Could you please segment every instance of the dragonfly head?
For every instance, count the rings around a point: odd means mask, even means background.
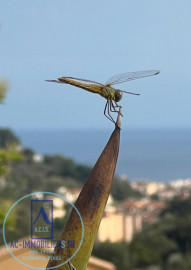
[[[117,103],[118,102],[122,99],[122,92],[120,90],[116,90],[118,91],[115,91],[115,95],[114,99]]]

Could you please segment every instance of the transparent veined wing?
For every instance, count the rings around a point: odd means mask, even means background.
[[[103,86],[105,85],[98,82],[86,79],[71,77],[63,77],[65,76],[59,78],[63,78],[75,80],[83,82],[87,82],[95,84],[98,84]]]
[[[55,80],[45,80],[45,81],[49,82],[62,83],[61,81]]]
[[[133,80],[145,77],[156,75],[160,73],[160,71],[158,70],[147,70],[149,71],[145,71],[129,72],[120,74],[116,75],[115,75],[109,79],[106,83],[106,85],[111,85],[118,84]]]

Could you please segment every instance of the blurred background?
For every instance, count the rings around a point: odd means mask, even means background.
[[[1,1],[0,22],[0,169],[1,222],[1,226],[7,210],[15,200],[29,193],[37,191],[48,191],[71,195],[75,199],[114,128],[112,123],[103,115],[105,100],[99,96],[68,85],[46,83],[45,79],[56,79],[61,76],[70,76],[88,79],[104,83],[113,75],[132,71],[156,69],[162,71],[159,75],[121,84],[116,88],[141,93],[138,97],[124,94],[121,103],[123,112],[120,150],[108,215],[101,228],[98,244],[94,251],[95,255],[111,261],[120,269],[148,269],[152,270],[165,269],[190,269],[191,263],[189,256],[191,249],[189,228],[191,224],[190,206],[191,176],[191,135],[190,78],[191,69],[190,30],[191,26],[190,13],[191,4],[189,0],[159,2],[150,0],[118,1],[49,1],[6,1]],[[128,218],[132,234],[113,238],[104,231],[104,223],[111,222],[110,217],[119,219],[119,213]],[[22,227],[18,230],[18,221],[12,217],[9,222],[9,241],[13,238],[17,227],[17,236],[21,238],[23,231]],[[59,232],[62,214],[57,219],[56,227]],[[120,222],[121,230],[125,231],[126,225]]]

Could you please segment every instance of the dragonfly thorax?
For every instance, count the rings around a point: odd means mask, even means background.
[[[117,103],[118,102],[122,99],[122,92],[120,91],[115,91],[114,99]]]

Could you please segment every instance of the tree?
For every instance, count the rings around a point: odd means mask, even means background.
[[[1,148],[3,149],[7,149],[11,144],[11,146],[15,145],[13,146],[18,146],[20,143],[20,141],[18,137],[9,129],[4,128],[0,128],[0,150]]]
[[[172,240],[165,236],[163,230],[164,229],[157,226],[156,227],[151,226],[148,230],[144,231],[136,236],[130,244],[129,248],[130,252],[130,254],[131,264],[133,268],[145,267],[151,265],[163,265],[166,261],[166,257],[167,259],[168,255],[178,250],[178,245],[177,247],[176,242]]]
[[[4,175],[7,169],[10,162],[14,160],[20,160],[23,158],[22,157],[18,152],[15,147],[19,145],[19,140],[17,136],[10,130],[8,129],[4,129],[0,128],[0,176]],[[5,98],[6,94],[8,90],[8,84],[5,80],[1,80],[0,83],[0,104],[2,104]]]
[[[25,159],[25,161],[30,162],[28,163],[33,162],[33,158],[35,154],[35,153],[32,149],[28,148],[23,148],[21,152]]]
[[[93,250],[93,255],[94,255],[100,258],[110,261],[116,265],[117,269],[123,270],[127,270],[130,269],[129,259],[129,255],[128,244],[124,242],[112,243],[108,242],[110,241],[105,241],[107,242],[100,243],[96,245],[95,246]]]
[[[191,233],[190,229],[191,225],[191,216],[190,212],[191,200],[177,200],[177,199],[170,202],[167,206],[162,212],[158,221],[158,222],[150,226],[145,230],[139,234],[138,233],[130,244],[129,248],[130,252],[130,256],[132,268],[140,268],[149,266],[154,265],[162,266],[162,269],[168,270],[177,269],[186,270],[190,269],[191,261],[188,256],[191,254]]]
[[[8,84],[5,80],[1,80],[0,83],[0,104],[2,104],[4,100],[7,93],[9,86],[8,88]]]
[[[11,206],[12,204],[12,202],[8,200],[1,198],[0,201],[0,228],[4,227],[3,226],[4,219],[7,213],[7,212]],[[14,217],[10,215],[9,215],[6,222],[6,229],[13,231],[15,228],[16,222]]]
[[[12,161],[18,161],[23,159],[22,155],[19,153],[18,152],[14,147],[9,147],[8,149],[4,150],[5,149],[0,149],[0,176],[6,175],[5,174],[7,170],[8,170],[9,166]]]
[[[190,229],[191,227],[191,215],[190,211],[191,203],[191,199],[184,200],[180,200],[174,199],[176,200],[171,201],[166,208],[162,211],[161,216],[162,220],[171,225],[170,229],[165,232],[168,238],[175,240],[178,245],[179,247],[179,250],[183,253],[191,252],[191,233]]]
[[[118,179],[114,179],[114,181],[112,187],[111,194],[115,200],[120,201],[126,199],[130,197],[134,197],[139,198],[142,196],[138,191],[133,190],[127,181],[122,181]]]
[[[84,183],[89,175],[91,170],[90,167],[76,164],[72,159],[66,158],[60,155],[48,156],[50,155],[45,155],[44,158],[44,163],[49,166],[49,176],[53,175],[65,177],[69,177],[77,180],[82,183]]]

